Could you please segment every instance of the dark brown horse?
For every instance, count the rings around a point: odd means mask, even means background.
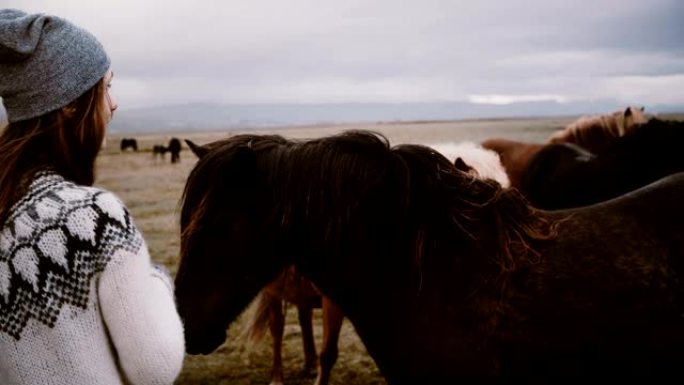
[[[171,154],[171,163],[176,163],[180,162],[180,153],[182,149],[181,143],[179,139],[177,138],[171,138],[167,147],[167,149]]]
[[[157,144],[158,145],[154,145],[152,150],[152,154],[156,161],[158,157],[162,159],[166,158],[165,157],[165,153],[169,150],[166,146]]]
[[[304,367],[301,373],[306,376],[315,370],[316,374],[315,385],[327,385],[330,380],[331,372],[338,358],[338,341],[344,317],[343,311],[327,297],[322,295],[309,280],[303,277],[293,265],[283,271],[276,279],[261,290],[254,313],[247,326],[247,333],[251,341],[259,340],[268,325],[273,345],[273,361],[270,385],[280,385],[284,383],[284,375],[282,363],[282,345],[285,322],[283,302],[293,303],[297,308],[299,325],[301,329],[304,355]],[[322,308],[323,339],[321,345],[320,355],[317,354],[313,333],[312,317],[314,308]],[[187,144],[195,154],[201,157],[206,150],[186,139]]]
[[[504,189],[495,181],[472,178],[432,149],[415,145],[392,146],[379,134],[352,132],[308,141],[291,141],[278,136],[240,135],[210,145],[187,178],[181,215],[181,258],[175,286],[179,312],[184,320],[187,351],[192,354],[211,352],[224,341],[226,328],[267,284],[293,264],[344,311],[389,384],[472,383],[527,383],[550,384],[594,380],[663,382],[671,378],[681,382],[684,357],[684,220],[684,175],[679,173],[614,200],[579,209],[550,212],[533,209],[516,189]]]
[[[120,144],[120,149],[123,153],[126,149],[130,148],[134,151],[136,152],[138,151],[138,147],[137,140],[134,138],[122,138]]]

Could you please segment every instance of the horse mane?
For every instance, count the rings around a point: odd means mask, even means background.
[[[215,205],[222,200],[221,191],[225,186],[224,180],[215,178],[221,176],[225,163],[231,161],[234,150],[244,147],[251,148],[254,136],[245,134],[209,143],[203,146],[207,151],[206,155],[201,157],[189,174],[179,203],[181,207],[181,264],[189,249],[192,236],[204,227],[201,221],[210,210],[211,206]],[[259,141],[259,148],[266,146],[288,143],[283,137],[276,135],[262,135]]]
[[[391,147],[387,138],[378,133],[367,131],[347,131],[337,135],[301,141],[287,140],[279,136],[241,135],[208,145],[209,153],[201,158],[189,175],[182,199],[181,223],[183,230],[181,246],[183,256],[188,242],[184,241],[201,228],[199,220],[218,199],[229,199],[218,192],[224,162],[234,157],[239,149],[253,151],[260,180],[265,180],[272,190],[273,207],[267,218],[284,233],[300,224],[320,233],[332,252],[339,252],[341,239],[349,239],[349,231],[358,234],[361,225],[380,232],[377,225],[386,224],[404,232],[407,238],[397,239],[396,234],[387,229],[387,240],[395,243],[410,239],[413,258],[419,269],[431,247],[440,242],[451,244],[462,242],[476,249],[485,243],[495,254],[495,279],[501,282],[522,263],[534,263],[540,258],[533,248],[536,242],[554,238],[556,226],[528,204],[516,189],[503,189],[495,180],[474,178],[458,169],[445,157],[429,147],[407,144]]]
[[[502,276],[512,272],[522,263],[537,263],[539,256],[534,248],[535,243],[551,239],[555,236],[555,223],[550,222],[527,202],[517,189],[504,188],[494,180],[488,179],[471,178],[466,174],[457,170],[446,158],[437,155],[428,148],[417,145],[400,145],[392,149],[410,166],[415,185],[413,195],[418,191],[423,191],[425,195],[420,199],[422,203],[427,203],[434,211],[426,215],[432,218],[440,212],[451,221],[452,233],[461,233],[461,238],[477,243],[488,239],[495,242],[496,263]],[[422,258],[421,251],[416,255],[417,259]],[[491,234],[495,234],[496,239],[491,239]],[[427,209],[422,206],[421,211]]]
[[[585,116],[568,125],[563,129],[552,134],[549,139],[549,143],[555,143],[572,142],[588,149],[593,152],[597,152],[632,130],[636,126],[647,121],[643,108],[630,106],[625,109],[613,112],[609,114],[598,116]]]
[[[430,144],[429,146],[442,154],[453,162],[460,158],[469,166],[474,169],[478,177],[485,179],[493,179],[500,183],[503,187],[510,187],[510,181],[505,169],[497,152],[493,150],[484,148],[479,144],[469,141],[454,143],[448,142],[444,143]]]

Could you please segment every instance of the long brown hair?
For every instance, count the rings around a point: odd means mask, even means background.
[[[37,172],[43,170],[52,170],[72,182],[83,185],[92,185],[95,178],[95,160],[106,133],[105,101],[106,86],[101,79],[97,84],[65,107],[31,119],[9,123],[0,136],[0,202],[0,227],[4,224],[10,209],[26,192],[32,179]]]

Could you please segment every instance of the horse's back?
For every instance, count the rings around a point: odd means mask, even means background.
[[[608,200],[584,207],[550,212],[553,218],[566,218],[560,221],[560,229],[586,235],[588,229],[595,228],[594,234],[601,236],[603,241],[613,240],[618,243],[605,245],[617,250],[621,244],[629,243],[630,239],[638,242],[648,236],[660,239],[681,239],[684,235],[684,184],[684,172],[678,172],[664,177],[644,186]],[[684,253],[684,249],[675,250],[680,253]],[[596,237],[587,237],[588,241]],[[599,238],[594,241],[602,242]],[[620,242],[620,237],[625,240]]]
[[[669,195],[673,192],[682,192],[684,189],[684,172],[676,172],[658,179],[643,187],[625,194],[620,198],[624,199],[635,200],[640,200],[653,194],[665,194]]]
[[[592,186],[588,186],[581,181],[590,175],[591,169],[591,162],[594,158],[593,154],[580,146],[570,143],[560,143],[556,144],[549,144],[533,155],[528,163],[522,176],[519,188],[535,207],[546,209],[580,206],[592,201]]]
[[[671,174],[684,171],[684,159],[681,155],[681,144],[684,140],[684,122],[668,121],[651,119],[648,123],[638,126],[609,148],[607,152],[598,156],[596,162],[598,171],[609,181],[616,186],[617,191],[624,192],[643,186]]]
[[[538,263],[522,268],[510,278],[505,301],[510,310],[505,312],[502,330],[506,378],[526,377],[536,372],[530,368],[540,368],[539,378],[568,379],[583,379],[592,374],[644,380],[663,379],[670,375],[681,377],[680,367],[684,360],[684,288],[681,278],[684,274],[684,189],[684,173],[678,173],[659,180],[640,189],[603,203],[577,209],[542,212],[558,222],[557,237],[539,249],[541,258]]]
[[[574,304],[585,310],[595,307],[592,311],[603,312],[612,307],[611,313],[602,313],[609,320],[622,311],[626,314],[639,314],[645,317],[655,316],[658,311],[668,311],[676,319],[684,337],[684,319],[680,316],[684,310],[684,286],[679,278],[684,276],[684,198],[684,172],[668,176],[632,192],[601,203],[576,209],[547,212],[550,217],[558,221],[557,236],[542,252],[548,269],[557,272],[549,284],[568,294],[578,302],[566,301],[562,304],[570,309]],[[622,320],[626,324],[635,320]]]

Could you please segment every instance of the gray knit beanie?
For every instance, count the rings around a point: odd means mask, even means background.
[[[69,104],[95,85],[105,74],[110,66],[110,60],[99,41],[87,31],[61,18],[43,14],[28,14],[22,11],[11,9],[0,9],[0,94],[10,123],[32,118],[56,110]]]

